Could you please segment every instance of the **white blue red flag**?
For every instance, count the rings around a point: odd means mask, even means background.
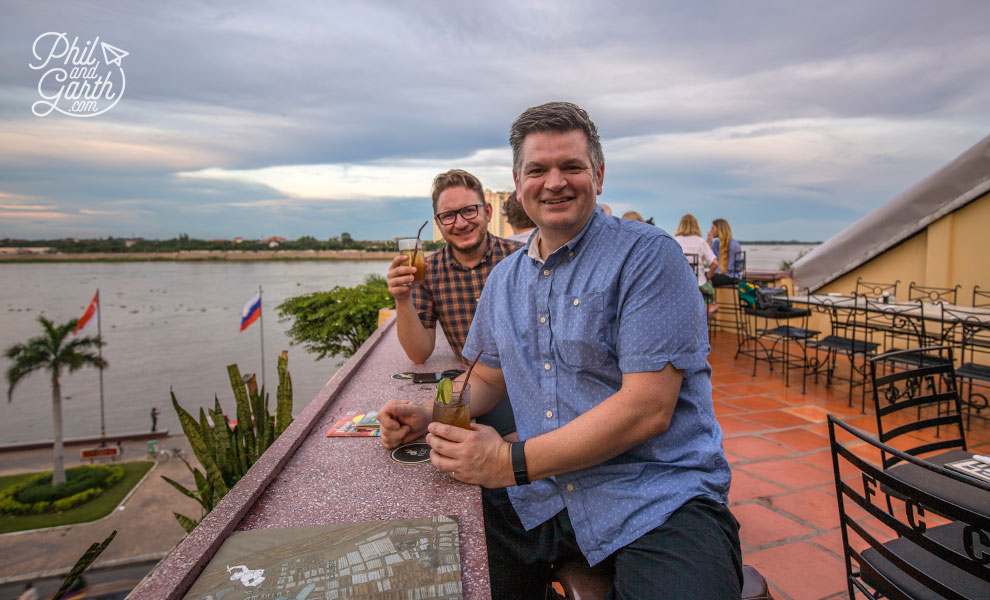
[[[257,320],[261,314],[261,295],[260,292],[252,297],[245,305],[242,311],[242,318],[240,327],[240,331],[244,330]]]
[[[79,335],[94,325],[98,323],[99,319],[99,292],[98,290],[87,307],[83,315],[77,321],[76,328],[72,331],[72,335]]]

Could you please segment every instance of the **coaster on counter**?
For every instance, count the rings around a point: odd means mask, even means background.
[[[391,458],[395,461],[404,464],[415,464],[429,461],[431,448],[427,443],[420,442],[403,445],[392,451]]]
[[[415,375],[415,372],[403,372],[399,373],[391,374],[391,378],[395,380],[412,380]]]

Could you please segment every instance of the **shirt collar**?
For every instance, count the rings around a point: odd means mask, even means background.
[[[607,218],[602,208],[596,204],[595,210],[582,229],[576,236],[566,243],[562,247],[551,254],[548,258],[564,250],[571,253],[575,252],[580,243],[589,231],[595,231],[604,225],[604,219]],[[540,263],[544,262],[540,255],[539,249],[540,233],[538,228],[531,239],[527,251],[527,255],[532,259]]]
[[[442,250],[444,253],[443,259],[446,264],[453,268],[464,270],[472,270],[490,262],[491,261],[494,245],[493,237],[490,232],[486,232],[487,240],[487,245],[486,252],[482,260],[472,268],[466,267],[457,261],[450,249],[449,244],[445,244]]]

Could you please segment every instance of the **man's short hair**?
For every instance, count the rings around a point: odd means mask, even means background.
[[[520,230],[536,227],[536,224],[531,220],[516,196],[516,192],[512,191],[503,204],[502,209],[503,214],[511,227],[517,232]]]
[[[532,132],[552,132],[565,133],[575,130],[584,132],[587,142],[589,158],[596,177],[599,168],[604,162],[604,156],[596,125],[591,120],[586,111],[573,103],[557,101],[526,109],[512,125],[509,139],[513,154],[513,169],[518,175],[521,165],[523,140]]]
[[[481,202],[485,202],[484,194],[484,190],[480,181],[474,176],[466,171],[459,169],[453,169],[436,176],[433,182],[432,193],[432,202],[434,214],[436,212],[438,199],[440,194],[446,189],[458,187],[462,187],[477,193]]]

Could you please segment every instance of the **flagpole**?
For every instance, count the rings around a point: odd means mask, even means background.
[[[97,306],[97,314],[98,336],[100,343],[98,346],[98,350],[100,361],[99,371],[100,401],[101,446],[105,445],[106,434],[105,429],[104,400],[104,391],[102,357],[102,318],[100,300],[100,292],[98,287],[96,292]]]
[[[263,306],[262,287],[259,283],[259,327],[261,342],[261,370],[262,388],[265,389],[264,349],[263,336]]]

